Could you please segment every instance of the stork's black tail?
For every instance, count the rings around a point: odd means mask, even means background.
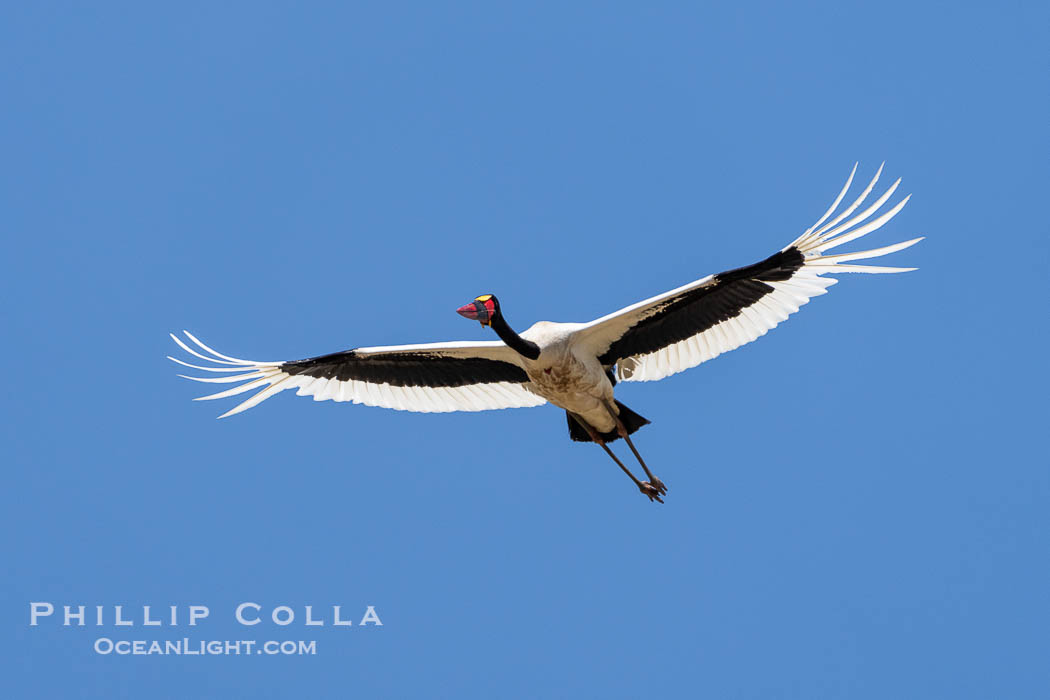
[[[645,425],[649,425],[650,421],[634,412],[619,401],[614,401],[619,410],[619,417],[627,429],[628,434],[632,434]],[[586,430],[567,412],[567,418],[570,436],[573,441],[584,442],[592,442]],[[609,432],[600,434],[603,440],[608,443],[617,440],[620,436],[615,428]]]

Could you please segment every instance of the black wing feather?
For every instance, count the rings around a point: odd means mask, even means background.
[[[524,383],[529,381],[525,371],[511,363],[484,358],[459,358],[432,351],[409,351],[396,353],[360,354],[354,349],[316,357],[284,363],[280,369],[290,375],[304,375],[326,379],[353,380],[398,386],[453,387],[475,384],[506,382]]]
[[[712,284],[687,291],[676,297],[668,299],[654,312],[631,327],[599,357],[604,366],[611,366],[624,358],[651,353],[701,333],[714,326],[737,315],[775,289],[765,282],[787,280],[804,265],[804,255],[793,246],[753,265],[717,274]]]

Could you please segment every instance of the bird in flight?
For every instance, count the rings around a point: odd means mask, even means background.
[[[654,381],[685,370],[757,339],[838,281],[824,275],[840,273],[896,273],[916,269],[850,264],[903,250],[923,239],[919,238],[860,252],[826,254],[880,228],[902,209],[910,195],[876,216],[897,189],[900,178],[864,210],[854,215],[871,194],[882,172],[882,166],[853,203],[838,211],[858,169],[855,165],[844,187],[820,219],[784,249],[755,264],[706,277],[586,323],[537,322],[519,335],[508,323],[496,295],[484,294],[456,310],[460,315],[492,329],[500,340],[473,342],[467,341],[357,348],[295,361],[251,361],[220,354],[184,330],[187,342],[172,333],[171,337],[184,351],[210,364],[203,366],[168,357],[180,365],[225,376],[205,377],[179,375],[197,382],[238,385],[196,400],[215,400],[259,390],[219,418],[237,414],[282,391],[295,388],[299,396],[419,412],[475,411],[536,406],[549,402],[565,410],[571,440],[597,443],[650,501],[662,502],[668,487],[650,471],[630,436],[650,422],[618,401],[613,394],[617,382]],[[641,480],[611,451],[609,444],[622,437],[647,477]]]

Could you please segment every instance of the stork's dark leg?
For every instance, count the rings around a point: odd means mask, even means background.
[[[611,450],[598,432],[578,415],[571,413],[569,414],[585,429],[592,441],[600,445],[609,456],[634,483],[644,495],[645,495],[652,501],[664,502],[660,496],[661,492],[652,483],[640,481],[618,458]]]
[[[630,438],[627,428],[620,419],[612,405],[608,402],[604,402],[605,407],[613,418],[616,424],[618,433],[625,441],[642,467],[650,481],[644,483],[649,484],[656,489],[659,494],[666,494],[668,489],[659,478],[655,477],[651,472]]]

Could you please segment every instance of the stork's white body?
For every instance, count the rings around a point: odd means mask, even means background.
[[[601,433],[612,431],[616,423],[605,406],[614,406],[613,386],[594,352],[579,340],[579,333],[587,324],[539,321],[521,334],[523,338],[539,345],[541,353],[535,361],[518,355],[522,367],[531,381],[531,389],[551,403],[578,415]]]

